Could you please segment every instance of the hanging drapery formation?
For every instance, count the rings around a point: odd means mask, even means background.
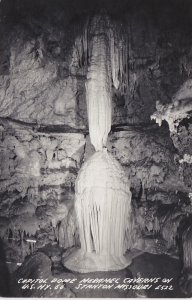
[[[97,53],[99,56],[99,48],[101,53],[106,50],[104,49],[107,45],[107,56],[105,57],[110,63],[111,73],[111,77],[112,83],[116,90],[118,90],[121,95],[124,96],[126,101],[128,96],[133,96],[133,87],[135,84],[136,77],[135,79],[136,74],[130,74],[129,67],[129,63],[131,60],[131,44],[130,40],[131,32],[129,25],[126,31],[126,27],[116,22],[111,22],[109,18],[105,15],[96,15],[91,22],[88,19],[83,26],[83,34],[79,34],[76,38],[73,50],[73,58],[72,64],[78,61],[78,67],[80,68],[84,67],[85,69],[89,64],[89,74],[94,68],[95,63],[94,60],[94,52],[96,56],[96,52],[93,50],[97,48]],[[101,63],[100,68],[102,69],[102,73],[106,71],[105,66]],[[76,31],[80,31],[79,27]],[[103,56],[99,57],[102,59]]]
[[[121,165],[112,155],[108,153],[106,148],[107,138],[111,128],[111,89],[112,79],[117,85],[118,79],[115,69],[117,67],[111,55],[112,51],[110,42],[110,38],[108,35],[110,23],[108,18],[104,16],[98,16],[93,18],[90,27],[91,38],[89,42],[90,47],[89,60],[89,65],[87,73],[86,90],[86,96],[90,137],[91,142],[95,148],[96,152],[85,162],[78,175],[76,182],[76,191],[75,207],[79,229],[81,248],[72,253],[65,259],[64,263],[66,267],[74,271],[85,273],[85,272],[117,270],[123,269],[131,262],[125,255],[126,250],[131,247],[131,227],[130,210],[131,194],[128,180]]]
[[[121,95],[127,95],[129,86],[129,71],[128,67],[129,57],[129,43],[128,34],[123,34],[119,31],[117,26],[116,26],[111,30],[110,39],[110,50],[111,60],[112,76],[113,84],[116,89],[120,91]]]

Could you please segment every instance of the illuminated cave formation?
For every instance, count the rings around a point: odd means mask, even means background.
[[[90,64],[88,68],[86,87],[86,95],[89,125],[90,139],[96,151],[84,164],[79,173],[76,182],[76,197],[75,206],[79,228],[81,248],[72,253],[65,261],[65,266],[74,271],[82,272],[119,270],[124,268],[132,262],[124,255],[127,249],[131,247],[130,229],[131,225],[130,216],[131,209],[130,205],[131,199],[131,194],[128,180],[119,162],[108,153],[106,146],[107,138],[111,128],[111,86],[112,78],[116,86],[118,81],[116,73],[117,67],[117,60],[115,55],[111,55],[112,48],[108,37],[106,28],[110,26],[109,19],[105,16],[97,16],[92,19],[91,30],[94,33],[90,42]]]

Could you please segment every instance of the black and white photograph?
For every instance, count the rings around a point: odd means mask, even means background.
[[[11,298],[192,298],[192,0],[0,0],[0,297]]]

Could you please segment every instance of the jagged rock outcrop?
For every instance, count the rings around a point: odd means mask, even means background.
[[[192,184],[191,178],[190,174],[192,169],[191,165],[192,145],[192,126],[191,122],[192,116],[192,93],[191,95],[192,87],[192,82],[189,78],[179,89],[176,93],[172,98],[172,104],[163,105],[159,103],[157,105],[157,111],[152,115],[152,119],[155,119],[158,124],[161,125],[163,120],[164,120],[168,123],[170,131],[170,135],[173,141],[174,145],[178,152],[177,162],[180,164],[179,169],[182,174],[183,180],[186,186],[190,189]]]

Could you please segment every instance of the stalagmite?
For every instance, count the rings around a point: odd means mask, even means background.
[[[90,139],[96,151],[83,165],[78,175],[76,182],[76,190],[75,209],[78,223],[81,248],[74,251],[68,257],[64,258],[64,265],[71,270],[84,273],[95,271],[113,271],[122,269],[129,265],[131,261],[125,254],[126,250],[131,247],[131,194],[128,180],[122,167],[116,159],[109,154],[106,147],[108,135],[111,129],[111,90],[112,80],[117,87],[118,85],[118,74],[120,70],[120,78],[123,77],[123,64],[122,53],[117,55],[117,49],[114,45],[114,39],[110,44],[108,35],[109,19],[105,16],[95,16],[90,26],[91,38],[89,42],[90,47],[89,54],[90,58],[87,76],[86,89],[86,96],[87,104]]]

